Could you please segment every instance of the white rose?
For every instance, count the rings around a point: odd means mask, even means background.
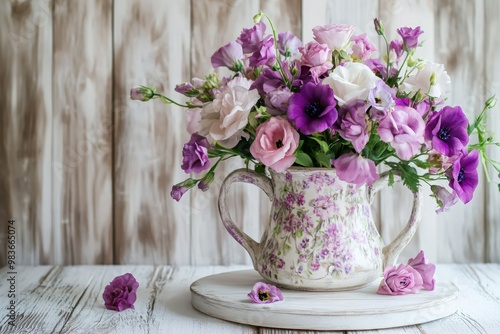
[[[405,81],[401,87],[402,90],[406,92],[416,92],[419,90],[424,93],[428,93],[429,96],[437,98],[445,96],[450,91],[451,80],[444,68],[444,65],[435,63],[426,60],[422,69],[410,75]],[[430,78],[434,73],[435,83],[431,86]]]
[[[321,44],[325,44],[332,50],[338,50],[338,51],[346,49],[349,45],[351,37],[354,32],[355,28],[351,25],[345,24],[330,24],[332,25],[317,26],[313,28],[313,32],[314,38],[317,42]]]
[[[343,66],[339,66],[334,69],[327,78],[323,79],[323,84],[327,84],[333,89],[335,97],[338,102],[339,106],[341,106],[357,99],[366,100],[369,92],[375,85],[377,78],[370,68],[363,64],[351,62]]]
[[[252,107],[256,104],[260,97],[256,89],[249,90],[252,83],[252,81],[242,77],[237,77],[229,82],[225,88],[217,94],[213,102],[205,105],[201,113],[200,128],[199,134],[208,138],[210,142],[216,141],[225,147],[232,148],[237,145],[241,137],[248,137],[242,130],[248,123],[248,116]]]

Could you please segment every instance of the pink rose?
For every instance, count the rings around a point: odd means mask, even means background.
[[[265,165],[273,169],[277,172],[281,172],[292,166],[295,161],[296,157],[293,155],[299,144],[299,134],[286,119],[279,117],[273,117],[257,127],[255,139],[250,148],[250,151],[254,158],[261,162]]]
[[[320,44],[314,41],[307,43],[304,47],[300,47],[299,50],[302,54],[301,59],[304,65],[310,67],[310,71],[314,76],[318,77],[334,66],[329,60],[331,59],[331,50],[324,44]]]
[[[414,259],[412,258],[408,261],[408,265],[410,266],[418,272],[422,278],[423,284],[424,289],[433,291],[435,286],[435,281],[433,278],[435,271],[435,265],[431,263],[427,263],[423,250],[422,249]]]
[[[424,143],[425,122],[417,111],[413,108],[395,105],[395,110],[381,121],[378,128],[378,133],[382,141],[390,143],[395,150],[398,157],[404,160],[409,160],[420,151],[421,144]]]
[[[332,50],[342,50],[347,47],[352,35],[354,31],[354,27],[352,25],[342,24],[332,24],[330,25],[318,26],[313,29],[314,38],[318,43],[325,44]]]
[[[375,164],[372,160],[364,158],[361,155],[352,153],[348,153],[341,156],[337,159],[333,161],[333,165],[340,180],[360,186],[364,184],[370,185],[379,177],[377,173]]]
[[[376,46],[369,40],[366,34],[354,36],[351,39],[353,44],[352,47],[352,57],[362,62],[370,58],[371,54],[377,50]]]
[[[395,267],[388,266],[384,272],[384,277],[379,286],[377,293],[391,295],[400,295],[417,292],[423,288],[423,281],[420,273],[409,265],[401,264],[399,266]]]

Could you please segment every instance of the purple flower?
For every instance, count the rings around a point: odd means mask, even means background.
[[[177,84],[174,90],[179,93],[184,95],[188,97],[196,97],[200,92],[192,83],[186,82],[187,83]]]
[[[106,309],[110,310],[119,311],[119,312],[129,308],[135,309],[133,304],[136,300],[136,292],[139,286],[139,284],[131,273],[127,273],[120,276],[115,277],[105,288],[103,295],[102,295],[104,300]]]
[[[173,186],[171,190],[170,195],[174,200],[179,201],[184,194],[190,189],[196,185],[197,181],[190,178],[189,178],[184,181]]]
[[[263,39],[259,45],[258,49],[250,56],[249,61],[249,65],[252,67],[257,67],[266,65],[271,67],[276,61],[276,54],[275,49],[274,40],[271,35],[269,35]]]
[[[183,162],[181,168],[187,173],[192,173],[190,172],[199,173],[210,168],[210,161],[208,157],[208,150],[211,146],[206,138],[196,133],[194,133],[189,141],[184,145],[182,153],[183,157]]]
[[[351,37],[352,44],[352,57],[360,61],[365,61],[370,57],[373,52],[377,51],[376,47],[368,38],[366,34],[354,36]]]
[[[378,294],[395,295],[402,295],[410,293],[415,293],[423,288],[423,281],[419,272],[409,265],[401,264],[399,266],[395,267],[388,266],[384,271],[384,277],[379,286],[377,292]]]
[[[243,52],[248,53],[252,53],[258,50],[260,43],[263,39],[266,28],[266,25],[262,22],[256,24],[251,28],[247,29],[243,29],[240,35],[237,39],[236,42],[242,46]]]
[[[375,30],[379,36],[384,34],[384,27],[382,23],[383,22],[380,22],[378,18],[375,18],[374,21],[374,26]]]
[[[154,95],[154,90],[151,88],[144,86],[139,86],[141,87],[136,87],[131,89],[130,92],[130,98],[133,100],[137,100],[145,102],[145,101],[149,101]]]
[[[358,100],[353,103],[345,105],[339,110],[337,122],[333,125],[333,129],[339,133],[341,137],[351,142],[355,150],[359,153],[362,151],[369,139],[369,135],[366,124],[366,118],[365,118],[367,106],[364,101]]]
[[[432,148],[439,152],[448,156],[452,156],[457,154],[467,145],[469,138],[467,131],[468,121],[460,106],[452,107],[446,106],[438,112],[433,112],[430,116],[425,131],[425,139],[432,142]]]
[[[325,72],[333,67],[333,65],[330,61],[331,57],[331,51],[325,44],[321,44],[314,41],[308,43],[303,47],[299,49],[302,55],[301,60],[304,66],[310,67],[310,71],[313,76],[318,77],[325,73]]]
[[[370,110],[370,115],[373,120],[380,120],[384,118],[387,114],[388,110],[394,106],[395,104],[393,97],[395,94],[394,89],[390,88],[383,80],[377,80],[374,88],[370,89],[368,96],[368,100],[372,107]]]
[[[420,29],[420,26],[419,26],[415,28],[404,27],[397,29],[397,33],[402,37],[403,41],[403,48],[409,49],[413,49],[417,47],[418,45],[418,40],[419,36],[424,32]]]
[[[449,210],[449,208],[456,204],[456,203],[458,199],[457,195],[454,191],[451,193],[443,187],[435,185],[431,185],[431,190],[439,206],[439,207],[436,211],[436,213],[441,213]]]
[[[302,87],[300,91],[292,95],[289,100],[288,117],[291,121],[295,123],[297,130],[304,134],[312,134],[317,132],[321,132],[331,127],[337,119],[338,114],[335,108],[336,103],[334,97],[334,91],[327,85],[308,83]]]
[[[295,55],[298,51],[299,47],[302,47],[302,41],[295,35],[290,32],[286,32],[284,33],[279,33],[278,36],[278,47],[280,54],[284,55],[285,57],[289,57]]]
[[[395,39],[394,41],[393,39],[389,45],[389,49],[395,53],[396,59],[400,57],[403,53],[403,51],[402,47],[403,43],[401,40]]]
[[[378,129],[378,133],[382,141],[390,143],[392,147],[396,150],[396,154],[403,160],[410,160],[415,154],[419,152],[421,144],[424,142],[424,137],[425,123],[422,118],[413,108],[397,106],[394,111],[380,122]]]
[[[352,153],[348,153],[341,156],[332,162],[336,170],[337,175],[340,180],[360,186],[364,184],[370,185],[379,178],[377,173],[375,164],[372,160],[364,158],[361,155]]]
[[[288,108],[288,101],[292,94],[288,88],[284,87],[284,88],[277,89],[268,93],[264,100],[267,107],[268,107],[267,112],[274,116],[285,114]]]
[[[454,161],[452,167],[447,171],[447,175],[450,179],[449,186],[454,190],[461,201],[465,204],[469,202],[472,199],[474,191],[478,183],[478,174],[477,170],[478,162],[478,151],[474,150],[468,153],[464,149],[460,155],[459,153],[459,158]]]
[[[273,285],[260,282],[254,283],[254,285],[250,293],[248,293],[248,297],[255,303],[262,304],[266,304],[281,301],[283,300],[283,296],[279,288]]]
[[[413,258],[409,259],[408,264],[410,266],[417,271],[420,275],[422,279],[423,283],[423,288],[430,291],[434,290],[435,285],[435,281],[433,277],[436,269],[435,265],[431,263],[427,263],[425,256],[423,251],[421,250],[413,260]]]
[[[370,68],[375,74],[379,74],[380,77],[385,78],[387,77],[387,64],[382,62],[380,59],[376,58],[372,58],[365,61],[364,64]],[[390,76],[392,76],[396,75],[397,71],[398,70],[392,67],[391,67],[389,72]]]
[[[243,51],[241,45],[233,41],[220,48],[212,55],[211,60],[212,66],[215,68],[222,67],[226,67],[234,71],[240,71],[243,67],[242,58],[243,60]]]
[[[395,105],[400,106],[405,106],[414,108],[422,117],[426,116],[429,111],[430,107],[430,103],[428,98],[426,98],[422,101],[418,103],[412,101],[411,99],[407,98],[395,98]]]

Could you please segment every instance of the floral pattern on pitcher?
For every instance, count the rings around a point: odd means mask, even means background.
[[[368,200],[366,187],[360,187],[340,181],[332,171],[322,172],[288,172],[282,174],[272,173],[275,191],[270,225],[262,240],[263,244],[259,262],[261,274],[271,280],[290,280],[294,283],[298,283],[303,279],[346,279],[355,269],[381,273],[382,267],[380,250],[383,246],[382,241],[374,225]]]

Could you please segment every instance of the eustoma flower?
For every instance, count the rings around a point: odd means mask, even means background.
[[[221,67],[226,67],[234,71],[240,71],[243,67],[242,58],[243,60],[243,51],[241,45],[235,42],[231,42],[217,50],[211,58],[211,62],[214,68]]]
[[[360,186],[364,184],[371,185],[379,177],[377,173],[375,163],[371,160],[362,157],[360,154],[348,153],[341,156],[337,159],[333,161],[333,164],[340,180]]]
[[[191,138],[188,143],[185,144],[182,152],[183,156],[183,163],[181,167],[187,174],[192,172],[199,173],[206,170],[210,167],[210,161],[208,157],[208,150],[210,146],[206,138],[197,134],[192,134]]]
[[[248,297],[255,303],[261,304],[265,304],[277,302],[283,300],[283,296],[279,288],[273,285],[260,282],[254,283],[254,285],[250,293],[248,293]]]
[[[452,167],[446,172],[450,180],[449,185],[457,194],[461,201],[466,204],[472,199],[474,191],[478,183],[478,174],[477,170],[478,162],[478,150],[474,150],[470,152],[463,151],[459,154],[459,158],[454,161]]]
[[[334,24],[330,25],[318,26],[313,29],[314,39],[319,43],[327,45],[329,49],[334,50],[344,50],[348,45],[351,37],[354,32],[354,28],[352,25],[342,24]]]
[[[423,288],[423,281],[420,273],[411,266],[409,265],[401,264],[396,267],[388,266],[384,271],[384,278],[381,282],[379,287],[377,293],[381,294],[396,295],[400,295],[417,292]]]
[[[259,161],[278,172],[282,172],[291,166],[297,158],[293,155],[299,144],[299,134],[284,117],[274,117],[259,125],[256,131],[255,139],[250,148],[251,154]]]
[[[403,45],[408,49],[415,49],[418,45],[418,40],[419,36],[423,33],[419,26],[415,28],[404,27],[397,29],[398,34],[402,37],[403,41]]]
[[[136,300],[136,292],[139,286],[139,284],[133,275],[129,273],[119,276],[115,277],[112,282],[108,285],[106,287],[103,294],[103,298],[105,302],[105,306],[108,310],[121,311],[130,308],[134,309],[134,304]]]
[[[423,283],[422,284],[424,289],[429,290],[434,290],[435,282],[433,277],[436,269],[435,265],[431,263],[428,263],[426,259],[423,251],[421,250],[415,258],[409,259],[408,264],[410,266],[414,269],[421,275]]]
[[[344,105],[339,111],[339,116],[337,122],[334,124],[333,129],[340,134],[341,137],[351,142],[356,152],[360,153],[362,151],[369,139],[369,134],[367,130],[366,119],[366,113],[367,105],[361,101],[359,101],[348,105]]]

